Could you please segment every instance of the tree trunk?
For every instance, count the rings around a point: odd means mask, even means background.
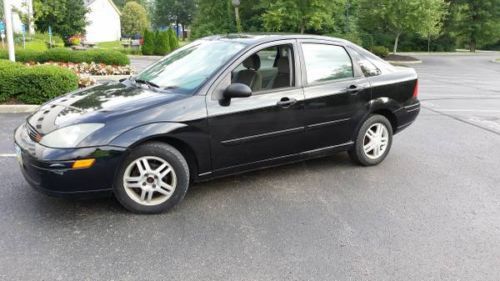
[[[394,44],[393,53],[396,54],[397,52],[399,40],[401,33],[397,33]]]
[[[470,41],[469,48],[471,53],[472,52],[476,52],[477,43],[475,39],[476,38],[472,38]]]
[[[305,24],[303,20],[302,20],[300,24],[300,33],[303,34],[304,34],[305,30]]]
[[[432,52],[430,50],[431,41],[431,37],[432,36],[428,35],[428,40],[427,45],[428,53]]]

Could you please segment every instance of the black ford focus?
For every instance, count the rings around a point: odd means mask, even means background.
[[[100,85],[70,93],[44,104],[15,131],[16,150],[24,177],[36,189],[53,196],[89,197],[112,194],[129,210],[142,213],[154,213],[167,210],[182,200],[190,183],[304,159],[346,151],[355,162],[365,166],[377,165],[388,155],[394,135],[414,122],[420,110],[417,75],[412,69],[392,66],[364,49],[344,40],[327,37],[299,35],[229,35],[208,37],[180,48],[136,76],[119,82]]]

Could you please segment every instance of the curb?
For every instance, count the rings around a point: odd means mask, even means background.
[[[36,110],[39,106],[40,105],[0,105],[0,113],[30,113]]]
[[[130,58],[135,59],[145,59],[158,60],[164,57],[162,56],[152,56],[136,55],[126,55]]]
[[[500,64],[500,61],[495,59],[491,60],[492,63],[495,63]]]
[[[400,65],[406,65],[419,64],[424,63],[420,60],[416,61],[385,61],[391,64]]]
[[[124,78],[128,78],[134,74],[130,74],[128,75],[94,75],[90,76],[90,77],[98,82],[117,81]]]

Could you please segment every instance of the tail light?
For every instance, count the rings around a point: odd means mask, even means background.
[[[419,97],[418,96],[418,91],[419,89],[418,84],[418,80],[416,80],[416,81],[412,97],[415,98]]]

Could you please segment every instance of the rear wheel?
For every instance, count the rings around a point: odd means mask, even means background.
[[[349,155],[353,161],[364,166],[372,166],[381,163],[385,158],[389,152],[392,144],[392,139],[393,133],[391,124],[388,119],[381,115],[372,115],[364,122],[359,131],[356,139],[354,148],[349,151]]]
[[[157,213],[166,211],[174,206],[183,199],[187,191],[189,184],[189,169],[186,161],[180,152],[171,146],[163,143],[155,142],[151,142],[140,146],[133,150],[125,160],[120,169],[115,180],[114,189],[114,193],[119,202],[126,208],[131,211],[138,213]]]

